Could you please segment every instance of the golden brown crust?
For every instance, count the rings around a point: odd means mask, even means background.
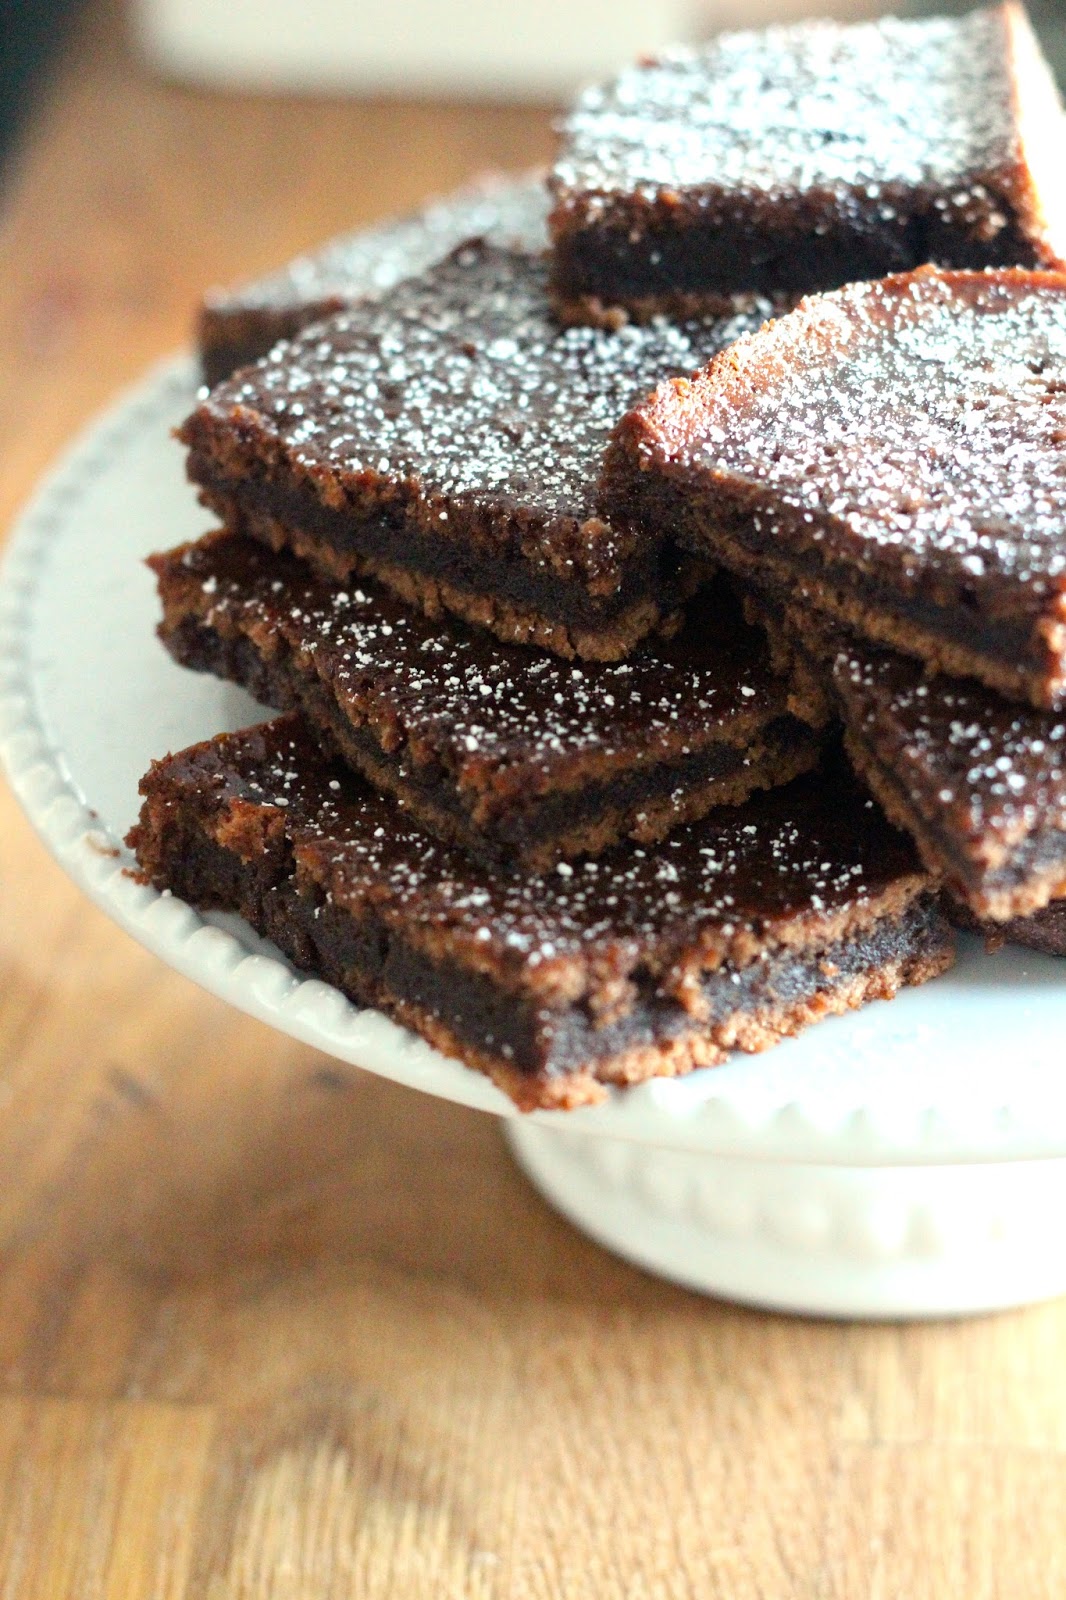
[[[641,844],[659,843],[675,828],[704,817],[714,806],[742,804],[756,790],[773,788],[814,769],[820,756],[817,743],[784,751],[754,750],[743,770],[728,779],[711,779],[705,787],[646,804],[636,818],[630,818],[622,808],[615,808],[565,834],[547,840],[541,849],[529,848],[523,853],[522,870],[537,873],[549,870],[560,860],[578,856],[596,857],[627,837]],[[468,850],[470,842],[467,833],[454,815],[419,792],[409,789],[388,762],[376,760],[371,752],[360,751],[358,769],[379,790],[392,796],[408,814],[444,841]],[[337,754],[319,728],[314,728],[328,755]]]
[[[623,810],[617,808],[548,841],[540,850],[531,847],[523,854],[522,869],[537,873],[549,870],[559,861],[579,856],[597,857],[626,837],[640,844],[657,844],[675,828],[700,819],[718,805],[740,805],[755,791],[783,784],[817,766],[819,751],[815,744],[785,752],[755,753],[743,770],[728,779],[713,779],[703,788],[646,804],[636,818],[630,819]],[[402,788],[385,765],[368,760],[361,763],[367,777],[380,789],[394,794],[411,816],[442,838],[463,848],[469,843],[464,832],[447,813]]]
[[[755,294],[710,292],[702,293],[674,291],[666,294],[631,297],[608,303],[596,295],[568,295],[563,292],[553,293],[552,304],[556,317],[565,326],[591,326],[614,332],[628,323],[647,324],[659,316],[680,322],[707,317],[731,317],[740,314],[766,314],[768,300]],[[788,310],[799,296],[774,296],[774,311],[778,313]]]
[[[442,1052],[489,1076],[523,1111],[542,1109],[575,1109],[605,1100],[610,1086],[625,1087],[658,1078],[683,1076],[700,1068],[721,1065],[734,1049],[750,1054],[761,1053],[827,1017],[844,1014],[876,1000],[892,1000],[902,987],[922,985],[951,968],[955,958],[954,948],[948,943],[938,949],[899,959],[847,983],[825,989],[798,1002],[756,1012],[738,1011],[702,1033],[652,1047],[641,1047],[615,1057],[599,1066],[558,1078],[530,1078],[460,1041],[440,1019],[409,1003],[388,998],[390,1013]]]
[[[328,582],[344,582],[355,576],[364,576],[382,583],[405,602],[433,619],[453,615],[473,625],[483,627],[503,641],[546,649],[564,658],[611,662],[624,659],[650,632],[675,630],[681,619],[677,611],[664,616],[653,598],[641,599],[602,628],[582,628],[554,621],[499,597],[473,594],[448,582],[372,557],[341,551],[261,512],[244,512],[241,518],[241,530],[277,551],[289,549]],[[679,588],[682,597],[693,594],[711,569],[697,557],[689,565]]]
[[[888,611],[878,611],[831,584],[797,577],[790,563],[762,554],[754,558],[735,541],[718,533],[714,551],[725,567],[744,579],[783,587],[794,599],[822,614],[824,621],[843,623],[862,637],[886,645],[927,663],[931,669],[953,677],[974,677],[1010,699],[1026,701],[1039,709],[1055,709],[1066,689],[1066,678],[1048,679],[1045,674],[1035,674],[1020,664],[1013,667],[998,659],[992,659],[958,642],[950,641]]]
[[[673,796],[647,806],[628,830],[628,837],[641,844],[660,843],[674,828],[702,818],[712,806],[740,804],[757,790],[784,784],[817,766],[820,750],[816,743],[806,747],[793,748],[785,752],[775,750],[767,751],[758,743],[749,747],[747,765],[731,778],[715,780],[707,789],[682,796]],[[583,844],[573,848],[572,853],[598,853],[595,845]]]

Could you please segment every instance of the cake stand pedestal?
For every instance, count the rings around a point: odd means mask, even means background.
[[[504,1134],[521,1169],[550,1204],[599,1244],[654,1274],[701,1292],[776,1310],[830,1317],[898,1319],[961,1315],[1015,1306],[1066,1293],[1066,1256],[1058,1227],[1040,1228],[1039,1219],[1057,1219],[1066,1205],[1066,1160],[1052,1160],[956,1165],[857,1168],[771,1160],[735,1159],[563,1131],[511,1119]]]
[[[154,756],[262,718],[263,710],[232,686],[178,669],[154,638],[158,604],[144,555],[202,532],[205,524],[170,432],[193,405],[199,373],[181,357],[150,374],[86,432],[47,478],[11,533],[0,579],[0,761],[33,824],[64,869],[128,933],[178,971],[251,1016],[337,1059],[421,1091],[502,1116],[510,1146],[526,1174],[550,1203],[600,1244],[652,1272],[702,1292],[794,1312],[831,1316],[900,1318],[959,1314],[1015,1305],[1066,1292],[1066,1253],[1058,1220],[1066,1211],[1066,963],[1010,947],[988,957],[977,939],[962,939],[957,968],[936,982],[821,1025],[765,1054],[618,1092],[584,1110],[521,1115],[487,1079],[444,1057],[379,1013],[356,1010],[336,989],[298,974],[238,919],[204,914],[133,879],[123,838],[139,810],[138,781]],[[366,236],[368,270],[388,241]]]

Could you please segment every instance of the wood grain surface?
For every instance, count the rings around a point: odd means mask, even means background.
[[[0,1577],[2,1600],[358,1597],[362,1600],[579,1600],[895,1600],[1060,1600],[1066,1592],[1066,1305],[953,1325],[851,1327],[774,1318],[706,1301],[631,1271],[577,1235],[541,1203],[509,1163],[494,1122],[348,1070],[227,1010],[139,950],[67,885],[4,792],[0,794]],[[0,520],[5,524],[71,430],[185,336],[200,288],[264,269],[327,234],[413,202],[489,164],[518,167],[548,154],[548,117],[527,111],[222,99],[148,82],[122,53],[112,12],[97,9],[73,45],[4,188],[0,229]]]

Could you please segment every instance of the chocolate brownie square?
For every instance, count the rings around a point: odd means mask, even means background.
[[[701,597],[698,615],[673,638],[647,641],[624,663],[575,663],[505,643],[459,622],[444,630],[371,585],[342,590],[317,580],[293,558],[224,532],[152,558],[165,611],[160,637],[182,664],[236,680],[274,708],[300,708],[327,754],[341,756],[375,786],[394,796],[425,828],[483,860],[542,870],[578,853],[596,853],[627,836],[649,843],[722,803],[740,803],[754,790],[783,783],[816,765],[820,740],[787,710],[788,686],[771,669],[763,635],[744,624],[737,601],[721,581]]]
[[[156,763],[142,782],[142,817],[129,838],[146,878],[200,906],[238,911],[303,969],[338,986],[358,1004],[379,1007],[444,1051],[489,1074],[522,1107],[569,1107],[603,1098],[606,1086],[718,1064],[733,1049],[760,1051],[817,1020],[930,978],[951,964],[952,936],[909,842],[886,824],[872,801],[840,779],[814,774],[679,830],[652,851],[634,845],[537,877],[502,874],[431,838],[345,767],[326,764],[300,719],[290,716],[263,727],[214,739]]]
[[[1007,696],[1052,709],[1066,698],[1066,275],[1020,271],[948,272],[928,268],[813,298],[719,356],[692,381],[669,382],[623,419],[606,461],[603,503],[613,521],[643,527],[651,539],[670,533],[739,575],[953,675],[976,677]]]
[[[842,722],[848,756],[893,822],[911,834],[927,867],[942,878],[950,894],[978,920],[1004,923],[1032,915],[1066,892],[1066,716],[1012,704],[975,681],[928,674],[917,661],[858,640],[842,630],[823,630],[795,610],[775,617],[763,608],[778,668],[789,667],[794,682],[807,682],[806,705],[817,702],[809,682],[821,683]]]
[[[1033,914],[999,923],[982,921],[973,917],[966,907],[949,900],[947,910],[949,917],[957,926],[984,936],[987,948],[992,952],[1006,943],[1018,944],[1049,956],[1066,956],[1066,900],[1060,899]]]
[[[542,260],[475,241],[379,298],[313,327],[210,393],[180,430],[202,498],[234,530],[293,551],[338,582],[373,576],[431,616],[447,611],[510,640],[596,660],[618,660],[670,616],[694,588],[699,564],[678,555],[671,539],[646,536],[602,517],[595,495],[602,453],[617,418],[663,376],[696,369],[743,330],[759,325],[764,306],[727,318],[608,331],[558,327],[550,315]]]
[[[210,291],[204,298],[196,324],[204,381],[211,387],[266,355],[278,340],[294,338],[302,329],[422,271],[465,240],[482,235],[503,246],[516,245],[534,252],[547,246],[547,197],[542,173],[513,178],[501,174],[488,176],[404,218],[335,238],[316,251],[298,257],[279,271],[235,289]]]
[[[563,145],[552,175],[553,290],[561,315],[578,322],[713,308],[729,293],[799,294],[905,270],[929,261],[956,267],[1062,265],[1066,231],[1060,176],[1061,108],[1054,82],[1021,6],[1010,3],[960,17],[866,22],[848,26],[821,21],[723,35],[700,49],[676,49],[637,64],[608,84],[586,90],[563,128]]]

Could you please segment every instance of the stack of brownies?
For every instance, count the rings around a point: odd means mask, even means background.
[[[201,321],[208,390],[180,431],[191,477],[223,528],[155,559],[166,646],[180,663],[242,683],[283,716],[156,762],[132,839],[143,874],[200,906],[238,910],[294,961],[495,1079],[521,1107],[580,1105],[618,1085],[714,1063],[944,971],[954,954],[949,919],[1063,949],[1066,871],[1066,476],[1066,198],[1057,177],[1064,114],[1024,13],[1011,3],[957,19],[769,28],[641,63],[578,101],[547,184],[482,185],[378,240],[341,240],[259,287],[209,302]]]

